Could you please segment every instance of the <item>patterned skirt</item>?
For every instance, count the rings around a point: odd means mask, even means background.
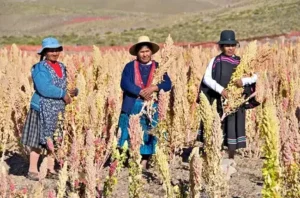
[[[158,117],[158,113],[157,110],[153,117],[153,121],[151,123],[150,121],[146,115],[142,115],[140,119],[140,124],[142,128],[144,133],[143,138],[143,143],[140,147],[140,154],[143,155],[150,155],[155,154],[155,149],[157,141],[157,138],[154,136],[149,134],[148,132],[152,129],[157,126]],[[130,146],[130,140],[128,128],[129,128],[129,123],[130,115],[139,114],[142,109],[143,105],[143,101],[138,99],[137,99],[135,103],[131,113],[129,115],[124,113],[121,114],[119,120],[119,127],[121,132],[120,137],[118,141],[118,146],[122,147],[124,144],[127,140]],[[154,103],[153,107],[157,109],[157,103]]]
[[[226,117],[222,123],[223,135],[224,138],[223,145],[224,146],[228,147],[228,150],[232,151],[243,148],[246,148],[246,130],[245,132],[246,124],[245,125],[246,117],[246,111],[244,108],[240,108],[238,111]],[[201,142],[205,142],[204,133],[205,133],[204,129],[204,125],[202,121],[201,120],[198,133],[197,140]],[[221,117],[222,113],[221,111],[223,109],[220,107],[217,109]]]
[[[240,108],[238,111],[228,116],[224,119],[223,127],[225,138],[224,145],[228,147],[229,148],[227,149],[232,151],[237,149],[246,148],[246,136],[245,125],[246,115],[246,111],[244,108]]]
[[[21,143],[24,145],[35,148],[39,148],[39,149],[43,148],[43,145],[40,144],[40,130],[41,130],[39,113],[38,111],[31,109],[30,109],[27,115],[23,130],[21,139]]]

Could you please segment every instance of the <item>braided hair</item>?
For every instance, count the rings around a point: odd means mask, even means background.
[[[45,50],[45,49],[41,52],[40,57],[40,61],[43,61],[46,53]]]

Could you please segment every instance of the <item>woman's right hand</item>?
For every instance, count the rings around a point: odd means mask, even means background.
[[[66,104],[70,104],[72,100],[71,99],[71,98],[67,92],[63,99]]]
[[[144,99],[144,100],[149,101],[152,99],[152,95],[147,94],[145,91],[145,89],[144,89],[142,90],[141,91],[139,95]]]

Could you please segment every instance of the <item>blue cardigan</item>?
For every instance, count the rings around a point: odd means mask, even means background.
[[[121,87],[123,91],[123,95],[122,112],[129,114],[130,114],[131,111],[134,105],[136,100],[138,97],[141,90],[141,88],[135,84],[134,65],[134,61],[130,61],[132,62],[127,63],[122,73],[121,83]],[[172,85],[171,81],[167,73],[165,73],[163,77],[163,81],[161,83],[157,85],[159,89],[159,91],[162,89],[166,92],[170,90]],[[156,68],[158,67],[158,63],[156,61]]]
[[[40,110],[40,104],[39,106],[40,96],[56,99],[61,99],[65,96],[66,92],[67,91],[62,89],[58,87],[57,87],[52,84],[52,78],[49,70],[43,65],[47,64],[47,62],[45,61],[41,61],[33,66],[31,71],[32,77],[34,84],[35,93],[33,95],[30,103],[30,107],[35,110],[38,111]],[[58,63],[61,64],[65,69],[65,67],[62,63]]]

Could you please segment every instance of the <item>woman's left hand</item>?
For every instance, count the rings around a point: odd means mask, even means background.
[[[64,96],[63,100],[64,100],[66,104],[70,104],[72,100],[68,93]]]
[[[74,89],[69,91],[70,96],[73,97],[77,96],[78,94],[78,89],[76,88]]]
[[[239,79],[235,81],[235,85],[240,88],[243,87],[243,83],[241,79]]]

